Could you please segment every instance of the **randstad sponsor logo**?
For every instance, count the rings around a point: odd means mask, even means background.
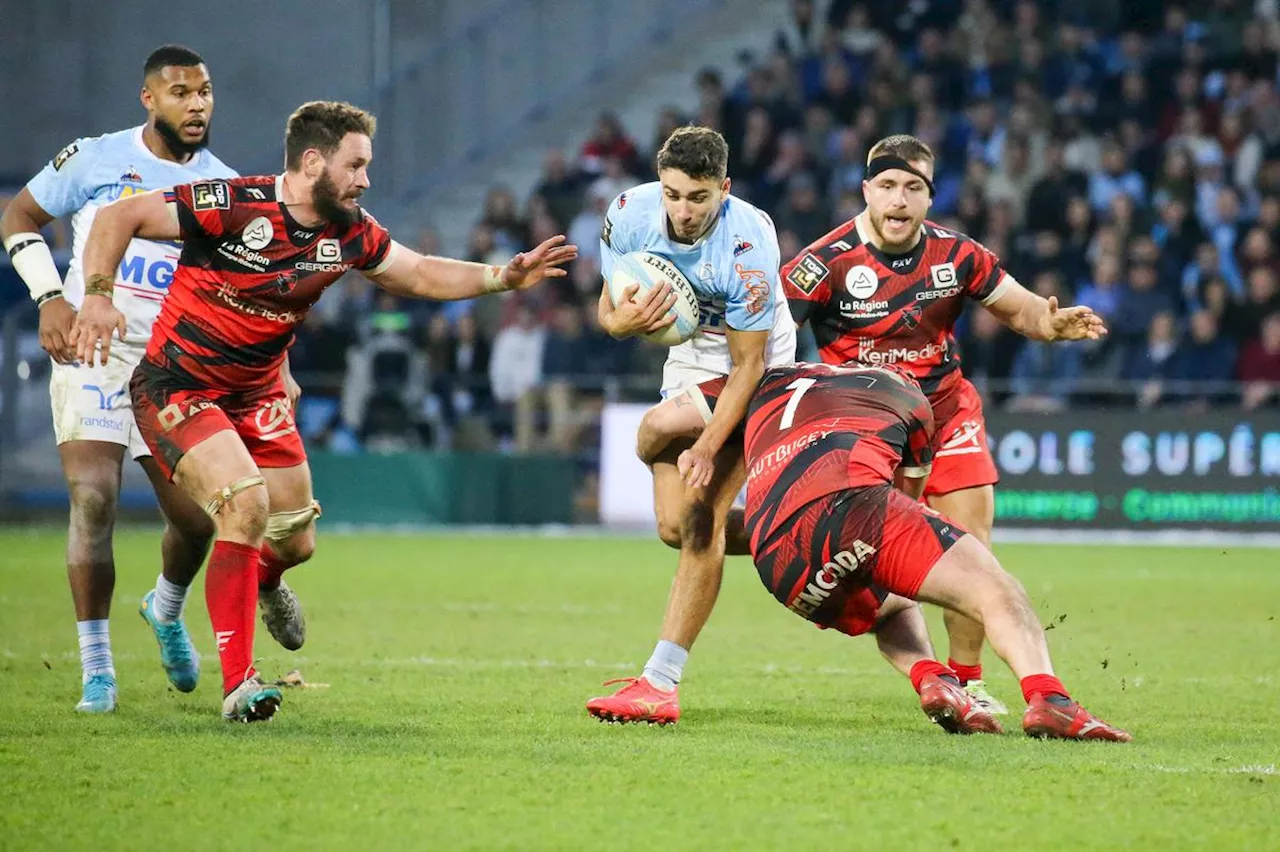
[[[105,429],[118,432],[125,430],[125,424],[121,421],[116,420],[106,417],[97,416],[95,417],[81,417],[81,426],[90,428]]]

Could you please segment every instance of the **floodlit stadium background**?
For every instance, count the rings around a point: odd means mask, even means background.
[[[380,117],[368,206],[401,240],[423,249],[497,262],[548,234],[565,231],[584,251],[567,282],[528,294],[454,305],[412,304],[379,294],[356,275],[334,286],[300,332],[290,357],[306,393],[298,413],[330,524],[598,524],[637,529],[650,523],[647,472],[630,457],[637,407],[654,399],[662,349],[604,338],[594,322],[601,209],[616,192],[652,176],[652,153],[670,128],[689,121],[717,126],[729,138],[734,191],[767,209],[777,222],[784,258],[860,209],[861,166],[868,145],[887,132],[914,132],[940,154],[933,219],[980,239],[1030,288],[1095,307],[1114,329],[1106,345],[1044,346],[1017,339],[980,310],[970,310],[959,333],[965,372],[982,387],[1000,471],[997,528],[1280,531],[1280,408],[1280,102],[1276,3],[1220,0],[1187,12],[1163,3],[917,2],[735,2],[731,0],[434,2],[323,0],[305,5],[222,2],[216,12],[143,0],[120,6],[55,2],[6,5],[0,84],[9,119],[0,140],[0,204],[70,140],[142,121],[137,99],[142,58],[159,42],[184,42],[207,57],[217,93],[211,148],[242,174],[280,169],[283,118],[310,98],[348,98]],[[0,518],[56,518],[66,503],[47,413],[47,363],[34,338],[35,314],[8,262],[0,259]],[[145,481],[132,470],[122,500],[138,519],[153,517]],[[142,281],[167,282],[168,269],[133,270]],[[65,263],[68,229],[50,229]]]

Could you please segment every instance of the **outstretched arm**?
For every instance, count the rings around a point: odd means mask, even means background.
[[[547,240],[531,251],[518,254],[504,267],[420,254],[395,243],[387,262],[380,268],[367,272],[367,276],[382,289],[406,297],[444,301],[461,300],[504,291],[529,289],[544,278],[563,277],[568,273],[561,267],[577,258],[577,246],[564,244],[566,237],[559,235]]]
[[[1108,333],[1102,318],[1090,308],[1082,306],[1060,308],[1056,297],[1044,298],[1028,290],[1015,280],[1007,277],[998,298],[985,307],[1009,328],[1030,339],[1050,342],[1064,340],[1099,339]]]

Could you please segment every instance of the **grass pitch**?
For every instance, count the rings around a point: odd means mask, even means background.
[[[1029,742],[1011,716],[1006,737],[951,737],[926,721],[907,682],[880,660],[872,642],[816,630],[775,604],[744,559],[730,560],[719,606],[686,671],[681,725],[670,729],[606,726],[588,718],[582,706],[606,678],[637,673],[655,639],[675,558],[655,540],[324,536],[315,560],[288,575],[307,611],[309,634],[304,651],[292,656],[259,631],[260,668],[270,678],[296,668],[319,688],[287,690],[281,713],[269,725],[233,725],[220,720],[217,664],[200,590],[187,615],[204,662],[203,682],[190,696],[168,689],[150,635],[133,610],[157,573],[158,536],[130,531],[117,538],[118,581],[113,633],[122,705],[112,717],[84,718],[71,711],[80,689],[76,642],[59,532],[0,534],[0,849],[286,849],[714,849],[727,848],[1280,849],[1280,733],[1276,710],[1280,632],[1280,560],[1268,550],[1001,546],[997,555],[1024,581],[1046,625],[1059,672],[1078,699],[1136,736],[1133,745]],[[1022,706],[1014,679],[988,651],[988,681],[1009,705]]]

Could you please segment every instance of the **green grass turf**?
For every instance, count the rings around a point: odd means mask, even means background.
[[[289,656],[260,631],[263,673],[276,676],[296,667],[324,688],[287,691],[281,714],[269,725],[233,725],[220,720],[217,665],[201,592],[192,600],[189,619],[204,660],[204,680],[191,696],[168,690],[150,635],[133,610],[156,574],[156,534],[130,531],[118,537],[119,576],[113,630],[122,706],[111,718],[78,717],[79,668],[58,533],[0,533],[0,848],[350,849],[579,848],[656,849],[769,848],[1131,848],[1274,849],[1280,846],[1280,733],[1276,711],[1280,562],[1266,550],[1002,546],[997,552],[1026,585],[1046,625],[1060,675],[1089,708],[1135,733],[1134,745],[1034,742],[1023,737],[1013,716],[1005,737],[950,737],[924,719],[907,682],[882,663],[870,638],[855,640],[814,629],[773,602],[743,559],[731,560],[720,604],[686,671],[681,725],[666,729],[601,725],[581,708],[605,678],[637,673],[654,641],[675,559],[659,543],[642,540],[367,536],[323,537],[315,560],[289,575],[307,610],[309,634],[303,653]],[[1015,681],[988,652],[989,679],[999,696],[1021,707]]]

